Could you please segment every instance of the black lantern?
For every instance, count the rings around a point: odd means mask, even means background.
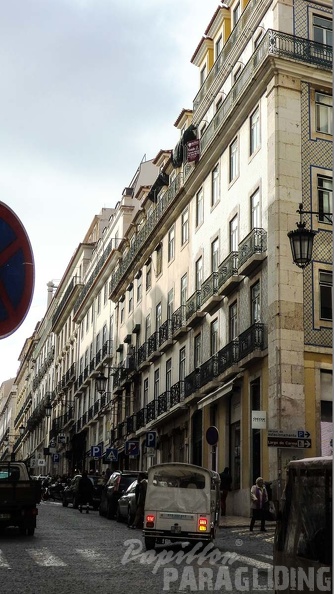
[[[45,412],[45,416],[47,417],[51,417],[52,410],[52,406],[50,400],[48,400],[45,404],[44,408]]]
[[[293,230],[288,233],[293,260],[295,264],[299,267],[303,269],[311,262],[312,256],[314,237],[316,233],[315,231],[305,228],[305,223],[297,223],[297,229]]]
[[[320,214],[313,211],[307,211],[303,210],[303,206],[300,202],[299,208],[296,212],[300,214],[300,221],[296,223],[297,229],[291,231],[287,234],[289,238],[293,261],[297,266],[303,269],[311,262],[312,256],[314,237],[317,233],[315,231],[306,228],[306,223],[302,221],[302,214]]]
[[[26,427],[23,425],[22,424],[19,428],[19,432],[21,436],[25,433]]]
[[[105,393],[106,389],[107,381],[107,377],[105,377],[104,373],[100,371],[97,377],[96,378],[96,388],[97,392],[101,394]]]

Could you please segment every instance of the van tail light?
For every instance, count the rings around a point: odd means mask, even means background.
[[[147,528],[153,528],[155,523],[155,516],[151,514],[147,514],[149,515],[146,515],[146,519],[145,524]]]
[[[121,478],[120,476],[116,478],[114,484],[114,492],[118,491],[119,489]]]
[[[23,515],[28,516],[37,516],[38,514],[38,509],[36,508],[28,508],[23,511]]]
[[[208,521],[206,517],[199,517],[198,522],[198,531],[203,532],[203,531],[207,531],[208,523]]]

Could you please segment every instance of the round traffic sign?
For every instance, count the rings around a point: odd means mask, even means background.
[[[216,445],[218,441],[219,435],[218,429],[214,426],[211,426],[207,429],[206,434],[206,440],[208,444],[212,446]]]
[[[5,338],[15,332],[24,320],[29,310],[32,299],[34,287],[34,258],[30,242],[24,227],[19,219],[13,211],[6,205],[0,201],[0,338]]]

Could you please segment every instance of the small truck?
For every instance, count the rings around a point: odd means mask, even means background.
[[[37,504],[41,501],[41,482],[31,479],[26,464],[23,462],[9,461],[11,462],[0,462],[0,530],[11,526],[18,527],[21,534],[33,536],[36,526],[36,518],[38,514]]]

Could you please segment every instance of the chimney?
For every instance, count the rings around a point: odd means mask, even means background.
[[[53,281],[49,281],[47,284],[47,308],[48,308],[52,300],[56,286]]]

